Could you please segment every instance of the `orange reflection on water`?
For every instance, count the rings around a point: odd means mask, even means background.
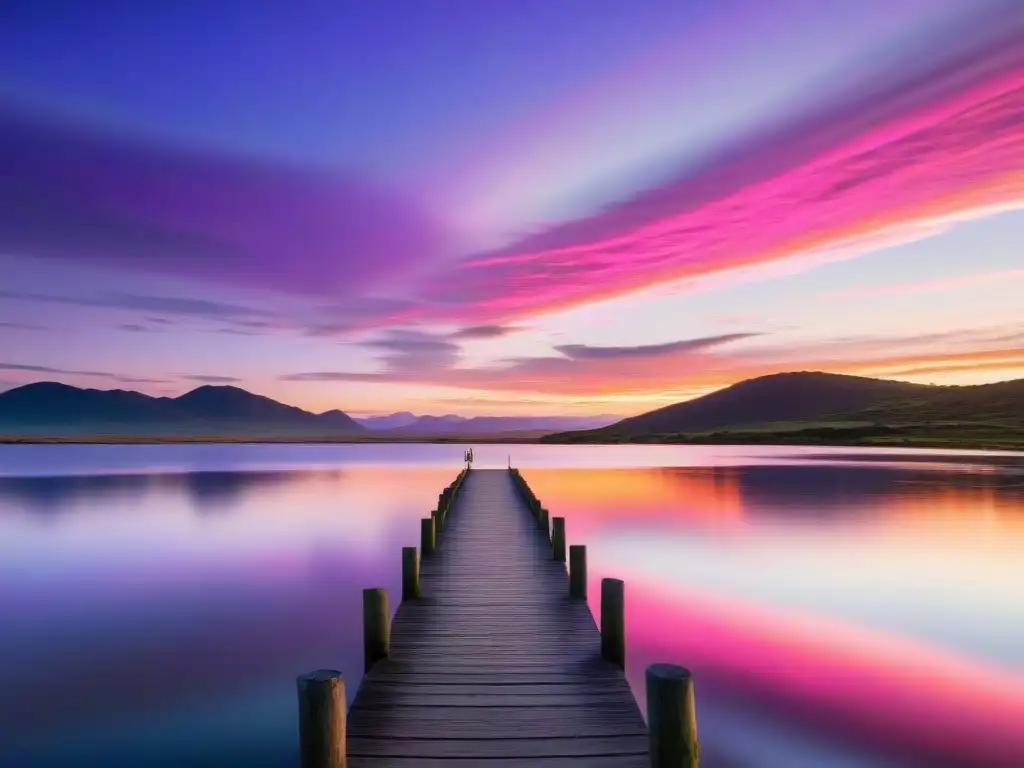
[[[657,524],[742,533],[764,512],[784,512],[798,508],[871,513],[857,518],[858,524],[924,521],[934,529],[995,524],[1015,535],[1024,533],[1024,478],[1018,485],[1007,481],[1006,475],[973,471],[969,474],[929,471],[918,464],[905,467],[916,472],[909,481],[898,472],[887,473],[884,480],[859,485],[855,474],[849,476],[850,482],[823,489],[831,495],[821,496],[822,489],[811,489],[801,498],[801,480],[771,484],[765,481],[764,467],[731,466],[698,468],[562,469],[529,469],[522,473],[552,515],[571,516],[574,522],[591,529],[619,522],[653,522]],[[778,466],[770,471],[781,477],[787,468]],[[867,466],[860,468],[870,472],[878,468]],[[854,474],[858,467],[846,469]]]
[[[969,482],[938,476],[934,482],[902,483],[898,494],[894,494],[886,502],[887,508],[894,518],[926,519],[938,526],[974,528],[980,524],[987,528],[994,524],[1011,532],[1019,534],[1024,533],[1024,479],[1020,486],[995,485],[995,477],[985,476],[975,477]]]
[[[573,522],[586,528],[599,527],[611,522],[627,521],[631,522],[656,521],[663,524],[695,525],[728,530],[744,526],[744,507],[736,466],[704,469],[648,468],[622,469],[531,469],[523,472],[531,487],[553,515],[571,514]]]

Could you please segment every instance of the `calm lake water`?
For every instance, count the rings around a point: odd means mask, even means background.
[[[593,597],[603,576],[623,577],[627,585],[628,678],[643,702],[643,668],[656,660],[684,664],[694,671],[704,767],[1024,766],[1024,455],[754,447],[475,446],[476,466],[517,465],[553,514],[566,516],[569,541],[588,544]],[[361,676],[361,589],[380,585],[400,595],[400,547],[418,544],[418,522],[459,469],[463,446],[399,445],[317,446],[54,446],[0,446],[0,765],[27,768],[80,766],[292,768],[297,765],[295,675],[324,666],[343,670],[351,696]]]

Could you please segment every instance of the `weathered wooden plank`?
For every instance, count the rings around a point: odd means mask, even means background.
[[[476,684],[483,680],[492,685],[560,684],[578,682],[580,678],[579,674],[565,672],[558,665],[538,672],[528,672],[522,673],[499,668],[482,672],[448,672],[441,670],[420,670],[395,673],[384,671],[375,678],[377,684],[429,685],[443,685]]]
[[[361,755],[350,758],[348,768],[449,768],[449,766],[473,766],[473,768],[582,768],[644,768],[650,768],[648,754],[644,754],[577,757],[520,757],[512,755],[492,758],[459,758],[389,757]]]
[[[454,733],[466,738],[489,738],[493,732],[494,713],[488,710],[457,708],[431,708],[422,710],[412,709],[398,709],[385,712],[374,710],[353,710],[348,719],[348,737],[387,738],[399,733],[402,738],[430,739],[441,733]],[[598,709],[594,707],[575,709],[565,708],[557,713],[532,707],[503,709],[501,719],[514,727],[516,733],[523,738],[557,738],[620,735],[646,736],[646,730],[641,726],[622,723],[632,713],[625,707]]]
[[[646,748],[646,735],[634,735],[620,736],[572,736],[557,738],[466,739],[456,738],[412,739],[349,737],[348,748],[350,756],[365,754],[394,757],[449,758],[495,758],[513,754],[519,757],[581,757],[643,754]]]
[[[375,686],[359,702],[360,708],[386,708],[400,706],[431,707],[441,706],[452,707],[483,707],[500,708],[520,706],[582,706],[588,704],[626,704],[635,700],[628,691],[577,693],[552,693],[537,695],[502,692],[471,694],[436,694],[425,695],[416,690],[401,687],[391,690],[384,690]]]
[[[537,696],[558,693],[582,695],[593,693],[621,692],[619,681],[612,679],[589,681],[576,678],[571,682],[545,683],[515,683],[495,684],[489,681],[474,683],[443,683],[423,684],[416,686],[416,695],[424,697],[435,695],[476,695],[480,694],[499,695],[522,695]],[[409,687],[403,682],[393,682],[377,680],[374,685],[374,691],[404,691]]]

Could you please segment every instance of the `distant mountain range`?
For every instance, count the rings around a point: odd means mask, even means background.
[[[890,444],[1024,448],[1024,380],[972,386],[935,386],[816,372],[775,374],[747,380],[698,398],[618,421],[613,417],[499,417],[421,416],[406,412],[356,419],[337,409],[317,414],[230,386],[202,386],[176,398],[153,397],[132,391],[84,389],[52,382],[31,384],[0,393],[0,436],[33,438],[91,436],[170,438],[181,439],[204,437],[384,440],[496,438],[561,443],[615,443],[622,442]]]
[[[417,416],[407,411],[388,415],[354,419],[368,429],[405,435],[480,435],[525,432],[553,432],[567,430],[593,429],[614,423],[619,417],[609,415],[570,417],[464,417],[456,415],[430,416]]]
[[[198,435],[274,435],[414,437],[508,434],[531,432],[537,435],[553,431],[594,428],[612,423],[617,417],[502,417],[418,416],[407,412],[355,420],[339,409],[317,414],[230,386],[202,386],[176,398],[149,396],[135,391],[86,389],[53,382],[42,382],[23,386],[0,393],[0,434],[33,436],[97,434],[112,435]]]
[[[1024,380],[967,386],[926,385],[818,372],[797,372],[772,375],[746,380],[707,395],[613,423],[603,428],[552,434],[543,438],[543,442],[572,443],[637,442],[693,442],[756,443],[760,442],[900,444],[905,442],[937,445],[971,443],[1014,448],[1024,444]]]
[[[261,433],[284,434],[310,433],[324,435],[365,433],[365,428],[343,412],[337,410],[317,414],[230,386],[202,386],[176,398],[149,396],[135,391],[84,389],[53,382],[41,382],[20,387],[0,393],[0,433],[36,435],[54,434],[183,435],[235,434],[240,435]]]

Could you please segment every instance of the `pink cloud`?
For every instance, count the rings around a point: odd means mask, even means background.
[[[825,119],[808,122],[804,135],[794,129],[780,144],[768,142],[693,176],[682,178],[589,218],[561,226],[504,249],[468,259],[432,287],[433,314],[493,323],[554,311],[675,281],[819,251],[895,228],[922,224],[925,235],[934,230],[932,223],[988,207],[1024,205],[1024,34],[1016,29],[997,45],[974,51],[967,65],[939,67],[887,92],[865,94],[862,102],[848,104]],[[861,128],[860,133],[829,144],[844,118]]]

